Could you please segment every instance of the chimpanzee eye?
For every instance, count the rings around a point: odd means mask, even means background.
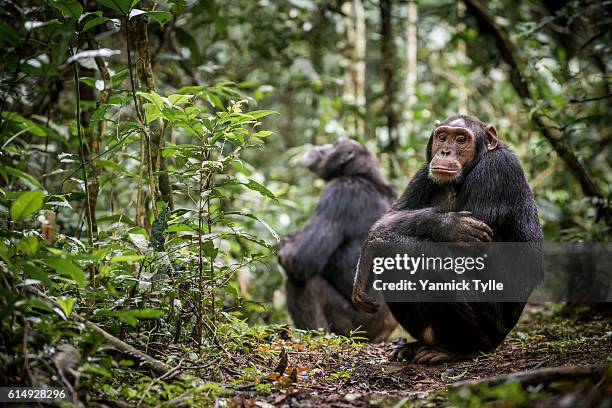
[[[447,138],[445,134],[442,133],[441,135],[440,133],[438,137],[439,141],[443,142],[446,141],[446,137]]]
[[[457,143],[458,143],[462,144],[466,142],[466,138],[464,136],[460,136],[456,139]]]

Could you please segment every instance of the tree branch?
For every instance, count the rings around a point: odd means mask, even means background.
[[[519,53],[516,48],[502,28],[497,25],[494,18],[479,0],[463,0],[469,12],[478,20],[481,32],[485,32],[493,37],[501,57],[506,63],[510,70],[510,79],[512,84],[525,106],[530,107],[534,98],[528,86],[521,68]],[[541,114],[535,113],[532,120],[534,124],[568,166],[574,176],[578,181],[585,195],[605,199],[604,195],[585,168],[580,162],[574,152],[567,143],[561,134],[548,126],[545,119]]]

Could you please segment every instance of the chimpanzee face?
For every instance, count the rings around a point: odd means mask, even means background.
[[[478,143],[484,143],[489,151],[496,148],[498,144],[495,128],[490,125],[485,125],[469,118],[460,117],[447,122],[437,123],[432,136],[432,159],[429,165],[429,175],[431,179],[440,184],[446,184],[460,180],[477,158]]]

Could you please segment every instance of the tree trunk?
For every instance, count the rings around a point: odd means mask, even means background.
[[[365,63],[366,43],[365,19],[363,5],[361,0],[353,0],[343,5],[345,33],[347,42],[347,57],[349,63],[345,73],[344,88],[344,99],[353,105],[355,109],[353,133],[359,137],[363,137],[365,132],[363,119],[365,112],[365,77],[366,67]]]
[[[145,146],[144,158],[147,162],[149,177],[156,173],[159,174],[157,186],[151,181],[151,190],[152,204],[155,213],[155,201],[158,196],[167,204],[170,210],[174,209],[172,190],[169,175],[167,171],[167,163],[161,152],[164,146],[164,123],[160,120],[147,124],[150,137],[148,146]],[[147,22],[145,18],[134,18],[131,22],[130,26],[136,55],[136,68],[137,76],[142,85],[142,88],[148,92],[155,92],[156,90],[152,67],[151,60],[147,27]],[[140,117],[144,117],[143,111]],[[159,195],[156,193],[159,189]]]
[[[381,32],[381,67],[384,92],[383,107],[383,114],[386,119],[386,123],[388,131],[389,142],[385,149],[395,155],[399,151],[398,126],[398,120],[396,96],[395,57],[396,52],[392,27],[392,0],[380,0]]]
[[[417,69],[417,27],[418,11],[416,1],[410,0],[406,6],[407,15],[406,30],[406,70],[405,93],[405,103],[403,107],[403,116],[406,126],[410,131],[412,128],[411,124],[412,118],[412,107],[417,102],[416,93]]]

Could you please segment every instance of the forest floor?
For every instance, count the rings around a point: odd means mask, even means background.
[[[405,362],[388,362],[387,356],[391,349],[391,344],[355,347],[345,346],[331,353],[319,348],[299,347],[288,354],[287,372],[297,371],[288,387],[280,387],[267,396],[247,391],[237,394],[231,401],[231,406],[264,406],[263,401],[276,406],[337,407],[360,406],[401,406],[403,402],[408,406],[445,406],[450,403],[456,406],[481,406],[481,403],[499,398],[512,401],[509,406],[531,404],[531,400],[545,399],[543,406],[557,406],[564,397],[564,406],[573,406],[577,400],[587,402],[586,406],[598,404],[606,397],[608,405],[612,402],[612,373],[608,367],[606,378],[591,384],[580,378],[551,387],[523,390],[517,382],[491,388],[463,390],[453,387],[460,381],[484,379],[520,371],[563,366],[579,366],[612,363],[612,323],[608,315],[593,315],[589,312],[581,313],[579,309],[571,316],[562,318],[552,311],[529,306],[518,325],[496,351],[469,361],[431,366],[418,365]]]
[[[527,307],[519,323],[495,352],[481,355],[473,360],[432,366],[417,365],[406,362],[389,362],[386,358],[393,344],[366,344],[337,336],[303,332],[283,326],[263,326],[249,338],[230,335],[218,356],[206,356],[204,363],[193,365],[187,373],[200,381],[200,385],[189,385],[185,378],[165,381],[142,378],[139,386],[115,383],[116,397],[92,400],[122,406],[227,406],[236,408],[281,406],[292,407],[360,407],[441,406],[478,407],[491,403],[506,407],[523,406],[554,407],[563,406],[574,407],[579,400],[582,406],[612,406],[612,322],[609,306],[602,311],[578,308],[566,316],[556,307]],[[597,365],[600,371],[595,375],[587,373],[547,377],[538,376],[532,381],[498,381],[493,384],[489,378],[522,371],[543,372],[549,367],[572,367]],[[165,350],[166,357],[173,351]]]

